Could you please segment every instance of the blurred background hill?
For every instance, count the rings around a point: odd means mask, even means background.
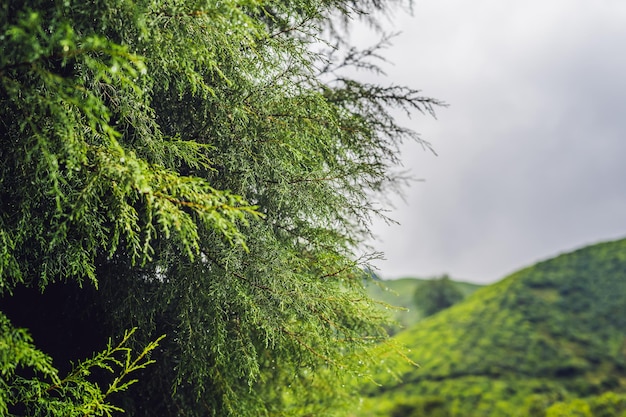
[[[382,363],[377,385],[364,387],[365,400],[359,416],[428,417],[446,416],[463,417],[488,416],[626,416],[626,239],[586,247],[527,267],[494,284],[478,289],[463,283],[454,283],[464,293],[465,299],[429,317],[420,316],[418,307],[414,305],[415,313],[403,316],[398,312],[398,320],[409,327],[394,338],[410,349],[409,356],[419,367],[404,361]],[[417,290],[424,280],[406,279],[383,282],[390,290],[372,289],[372,295],[384,302],[408,307]],[[392,290],[399,294],[396,299],[392,299]]]

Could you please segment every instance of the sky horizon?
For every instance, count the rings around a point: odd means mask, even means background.
[[[390,279],[408,276],[429,277],[447,274],[455,279],[480,283],[495,282],[525,266],[594,243],[626,237],[626,164],[622,163],[626,153],[626,55],[620,52],[626,44],[626,4],[615,0],[563,0],[515,2],[508,0],[478,0],[470,4],[459,0],[417,0],[411,15],[398,10],[383,24],[388,31],[401,32],[382,53],[391,64],[382,65],[387,74],[377,82],[411,86],[450,105],[437,110],[437,121],[421,114],[403,122],[432,144],[437,156],[412,143],[402,147],[403,166],[415,177],[424,180],[405,189],[405,199],[394,198],[395,208],[388,214],[402,226],[389,226],[379,220],[373,224],[374,248],[385,253],[386,260],[373,262],[382,278]],[[354,29],[351,38],[360,42],[368,36]]]

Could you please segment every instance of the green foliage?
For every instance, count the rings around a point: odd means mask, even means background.
[[[546,410],[545,417],[575,416],[610,417],[621,417],[626,416],[626,395],[612,392],[607,392],[602,395],[583,399],[576,399],[565,402],[559,402],[552,405]]]
[[[389,324],[388,327],[390,334],[395,334],[410,327],[425,317],[422,307],[414,296],[418,288],[429,280],[416,278],[402,278],[398,279],[379,281],[375,280],[366,283],[366,287],[370,296],[375,300],[378,301],[383,309],[391,311],[394,322]],[[467,297],[481,287],[481,285],[458,281],[451,281],[451,284],[461,293],[463,298]]]
[[[354,254],[369,232],[370,218],[381,214],[373,198],[402,182],[393,171],[399,144],[418,135],[394,122],[392,108],[430,114],[439,103],[410,88],[362,83],[346,77],[346,67],[377,69],[375,48],[358,54],[336,36],[341,27],[334,23],[382,10],[397,2],[338,0],[167,0],[113,1],[33,0],[3,2],[0,10],[0,168],[0,294],[3,311],[20,327],[29,328],[38,344],[62,366],[78,359],[78,351],[96,351],[103,341],[129,327],[139,327],[130,347],[145,346],[162,334],[169,335],[152,354],[157,363],[139,372],[141,382],[114,397],[130,415],[247,416],[341,412],[330,401],[344,402],[353,386],[345,377],[365,375],[365,364],[377,360],[369,349],[385,338],[385,316],[368,297],[363,286],[363,267],[368,261]]]
[[[365,403],[362,415],[390,415],[396,406],[419,410],[421,402],[435,395],[444,398],[443,409],[452,416],[545,416],[548,410],[555,415],[601,415],[600,402],[609,402],[612,395],[622,396],[626,389],[626,357],[624,348],[626,307],[626,239],[592,246],[542,262],[518,272],[500,282],[478,290],[466,300],[421,322],[397,336],[397,341],[411,348],[409,357],[420,365],[414,368],[402,361],[386,360],[376,380],[383,385],[365,388],[369,398]],[[621,415],[621,407],[616,399],[607,415]]]
[[[89,359],[80,362],[64,377],[60,377],[57,369],[53,367],[51,358],[40,351],[33,344],[32,339],[25,329],[14,328],[5,316],[0,313],[0,415],[9,417],[15,415],[42,416],[84,416],[88,415],[109,416],[124,410],[110,402],[109,397],[114,394],[123,392],[138,380],[129,378],[129,374],[134,373],[155,362],[148,356],[158,345],[161,338],[147,345],[139,355],[134,356],[131,349],[127,346],[134,330],[126,332],[121,340],[114,346],[110,340],[106,349]],[[104,388],[90,377],[96,371],[104,372],[112,374],[107,379],[108,386]]]
[[[568,403],[557,403],[553,405],[548,409],[546,413],[546,417],[592,417],[591,410],[588,404],[584,401],[580,399],[576,399]]]
[[[445,407],[446,401],[441,397],[433,396],[431,397],[422,397],[411,404],[406,404],[402,403],[395,406],[390,416],[395,417],[448,417],[449,414]]]
[[[414,296],[416,305],[422,310],[425,316],[430,316],[455,304],[464,298],[463,294],[450,279],[446,274],[444,276],[424,282],[415,291]]]
[[[154,241],[159,234],[167,238],[173,233],[189,255],[199,252],[198,226],[203,225],[222,232],[227,239],[243,242],[243,237],[236,224],[257,213],[239,197],[213,188],[205,178],[182,175],[173,168],[182,164],[192,168],[207,167],[209,146],[164,135],[151,106],[155,91],[150,84],[165,81],[148,75],[154,72],[154,60],[166,58],[141,56],[135,50],[142,50],[127,37],[125,44],[117,44],[102,26],[113,25],[150,34],[141,15],[149,10],[130,10],[125,3],[102,5],[101,13],[112,13],[94,21],[81,13],[98,12],[97,8],[84,10],[76,4],[28,3],[18,9],[14,1],[3,6],[2,26],[3,50],[9,51],[0,58],[1,111],[3,116],[0,176],[3,185],[2,212],[0,223],[2,249],[0,290],[10,292],[17,283],[34,281],[43,289],[48,282],[69,278],[96,282],[95,259],[100,253],[111,255],[119,249],[129,253],[133,261],[149,261],[154,253]]]

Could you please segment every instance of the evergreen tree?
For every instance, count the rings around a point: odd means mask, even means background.
[[[460,289],[459,290],[446,274],[438,278],[426,281],[418,286],[415,291],[414,298],[416,306],[423,311],[425,316],[430,316],[453,305],[462,300],[464,296]]]
[[[337,22],[391,7],[389,2],[345,0],[175,0],[9,1],[0,5],[0,229],[0,308],[18,328],[28,328],[37,347],[53,357],[55,368],[27,341],[37,361],[24,363],[38,375],[76,374],[78,361],[104,348],[110,337],[150,355],[150,367],[136,369],[139,381],[128,390],[117,390],[112,401],[131,415],[239,416],[333,414],[338,403],[347,398],[346,378],[366,372],[367,348],[385,338],[382,313],[365,297],[363,263],[354,255],[366,236],[371,216],[380,215],[370,198],[400,181],[392,172],[402,140],[419,137],[393,120],[392,108],[430,113],[438,103],[409,88],[362,83],[345,76],[347,66],[376,70],[374,49],[358,52],[337,41]],[[93,373],[94,390],[112,383],[107,373]],[[12,344],[0,341],[0,354],[10,358]],[[3,397],[10,413],[20,406]],[[4,385],[12,383],[3,370],[0,376]],[[7,334],[18,330],[3,321]],[[137,327],[131,339],[125,330]]]

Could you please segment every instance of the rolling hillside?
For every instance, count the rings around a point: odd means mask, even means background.
[[[429,417],[446,416],[464,417],[485,416],[544,416],[589,415],[622,416],[622,411],[626,412],[626,397],[618,393],[626,393],[626,239],[587,247],[540,263],[520,271],[493,285],[480,289],[464,301],[420,322],[397,336],[397,340],[411,349],[410,358],[421,366],[415,367],[406,362],[385,363],[378,380],[383,385],[366,387],[364,404],[358,416]],[[608,413],[600,414],[596,409],[609,401]]]

